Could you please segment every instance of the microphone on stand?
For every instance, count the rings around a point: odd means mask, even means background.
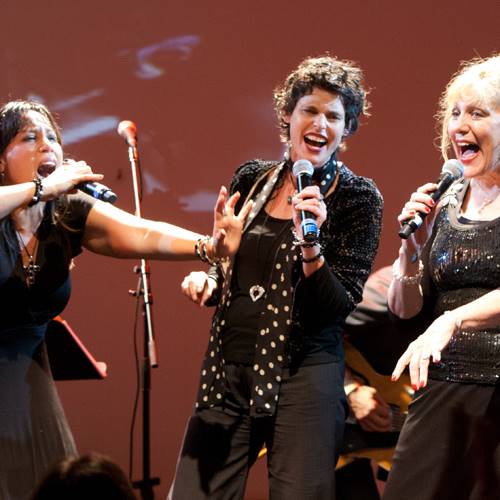
[[[312,185],[312,176],[314,172],[314,168],[312,164],[309,160],[302,159],[295,162],[293,165],[292,171],[297,180],[297,187],[299,192],[303,190],[306,187]],[[301,210],[300,213],[302,231],[304,240],[309,242],[317,240],[319,233],[317,223],[314,215],[310,212]]]
[[[464,168],[461,162],[455,159],[451,159],[446,161],[443,165],[438,183],[437,182],[438,188],[430,195],[433,200],[437,202],[455,180],[457,180],[463,176]],[[427,213],[418,212],[414,217],[404,222],[398,233],[398,234],[402,239],[406,239],[418,229],[422,224],[424,219],[427,215]]]
[[[125,139],[126,142],[129,146],[134,148],[137,147],[137,127],[133,121],[125,120],[120,122],[117,128],[117,132],[121,137]]]

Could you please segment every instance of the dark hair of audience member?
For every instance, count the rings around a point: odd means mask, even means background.
[[[85,499],[100,500],[137,500],[129,481],[120,467],[107,457],[96,453],[92,453],[64,460],[58,463],[52,468],[33,493],[31,500],[81,500]]]

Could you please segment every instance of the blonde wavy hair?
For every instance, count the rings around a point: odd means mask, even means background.
[[[451,142],[448,133],[448,126],[454,106],[459,98],[463,96],[471,97],[480,104],[497,107],[500,106],[500,54],[495,54],[487,58],[475,58],[471,60],[462,62],[459,70],[453,75],[441,97],[437,117],[441,126],[440,141],[440,147],[441,153],[444,159],[448,159],[448,155],[451,148]]]

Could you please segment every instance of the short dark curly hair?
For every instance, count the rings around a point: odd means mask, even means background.
[[[334,93],[339,94],[345,109],[345,126],[348,134],[354,133],[359,125],[359,118],[361,114],[368,116],[369,104],[366,99],[367,92],[363,86],[363,71],[351,61],[337,59],[328,55],[317,57],[310,57],[303,60],[295,70],[287,76],[283,83],[274,89],[275,110],[277,114],[283,142],[288,142],[290,138],[289,125],[285,120],[285,115],[291,115],[299,99],[305,95],[310,95],[315,87]]]

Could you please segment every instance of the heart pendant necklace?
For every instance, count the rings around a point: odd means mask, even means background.
[[[253,302],[255,302],[261,298],[264,295],[265,291],[264,287],[260,285],[252,285],[249,289],[249,295]]]

